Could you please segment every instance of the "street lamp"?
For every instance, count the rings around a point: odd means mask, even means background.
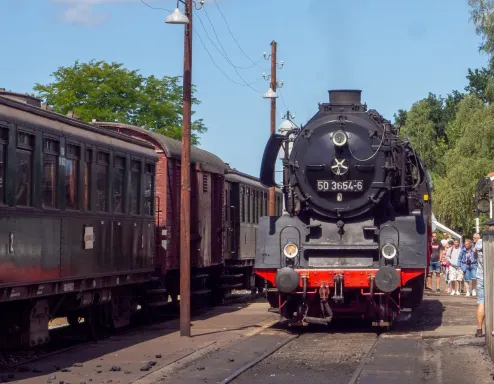
[[[192,82],[192,22],[193,0],[178,0],[176,9],[166,18],[165,22],[169,24],[180,24],[184,25],[184,63],[183,86],[183,109],[182,132],[181,173],[180,223],[180,336],[191,337],[190,320],[190,183],[190,161],[191,139],[191,126]],[[182,13],[178,7],[178,1],[185,5],[185,14]],[[201,9],[205,1],[199,0],[200,6],[194,8],[198,10]]]
[[[266,93],[264,93],[263,98],[268,99],[274,99],[278,97],[276,92],[270,87]]]
[[[167,16],[165,22],[169,24],[188,24],[189,22],[189,18],[181,12],[179,8],[177,7],[171,14]]]
[[[296,124],[290,119],[295,119],[295,114],[290,114],[289,110],[285,115],[280,115],[282,116],[280,117],[285,119],[280,125],[278,129],[279,133],[285,136],[289,134],[289,132],[294,130],[298,128]],[[286,146],[285,151],[286,155],[289,156],[291,152],[293,146],[293,142],[290,141],[284,145]]]

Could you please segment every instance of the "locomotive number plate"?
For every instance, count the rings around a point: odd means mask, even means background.
[[[363,181],[361,180],[332,181],[330,180],[317,180],[317,192],[336,191],[355,192],[359,192],[363,191]]]

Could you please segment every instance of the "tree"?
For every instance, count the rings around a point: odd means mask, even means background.
[[[437,182],[433,200],[435,213],[442,219],[446,221],[454,228],[463,230],[465,234],[470,233],[473,229],[473,217],[472,212],[475,189],[479,180],[494,169],[494,106],[487,106],[475,95],[469,95],[460,103],[454,126],[459,127],[456,133],[458,137],[455,146],[445,154],[443,159],[446,171],[445,176]]]
[[[153,76],[144,77],[135,70],[125,69],[122,63],[98,61],[93,60],[87,63],[81,63],[77,61],[71,67],[60,67],[52,74],[53,82],[46,85],[36,84],[34,90],[40,98],[44,99],[57,112],[65,114],[69,111],[73,111],[84,121],[89,122],[93,119],[100,121],[116,121],[141,127],[180,140],[181,136],[183,88],[180,84],[180,78],[166,76],[160,79]],[[199,134],[208,131],[201,118],[192,122],[192,144],[197,145],[199,141]],[[193,105],[201,104],[194,96],[192,100]],[[193,96],[196,91],[193,86]]]
[[[400,129],[404,126],[405,126],[407,118],[407,111],[402,109],[399,109],[397,113],[394,114],[394,118],[395,120],[394,124],[396,128]]]
[[[435,109],[436,105],[435,101],[430,101],[434,98],[430,96],[427,98],[415,103],[407,114],[405,125],[401,128],[401,133],[404,138],[409,138],[412,145],[433,175],[443,173],[442,158],[445,148],[444,136],[438,128],[438,122],[435,121],[437,112]]]
[[[482,42],[478,48],[491,56],[494,52],[494,0],[469,0],[468,2],[471,9],[470,11],[471,19],[475,25],[477,34],[482,38]]]

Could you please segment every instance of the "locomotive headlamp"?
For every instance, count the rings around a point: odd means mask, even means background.
[[[344,132],[340,130],[333,133],[332,140],[334,145],[340,147],[344,146],[347,143],[348,139],[347,134]]]
[[[283,252],[286,257],[291,259],[297,256],[298,252],[298,247],[296,244],[292,243],[289,243],[285,245],[283,249]]]
[[[397,249],[396,248],[393,244],[388,243],[384,245],[381,250],[381,253],[383,257],[389,260],[395,257],[397,253]]]

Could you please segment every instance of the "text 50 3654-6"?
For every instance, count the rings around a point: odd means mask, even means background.
[[[317,192],[335,191],[358,192],[363,191],[363,181],[361,180],[331,181],[333,180],[317,180]]]

